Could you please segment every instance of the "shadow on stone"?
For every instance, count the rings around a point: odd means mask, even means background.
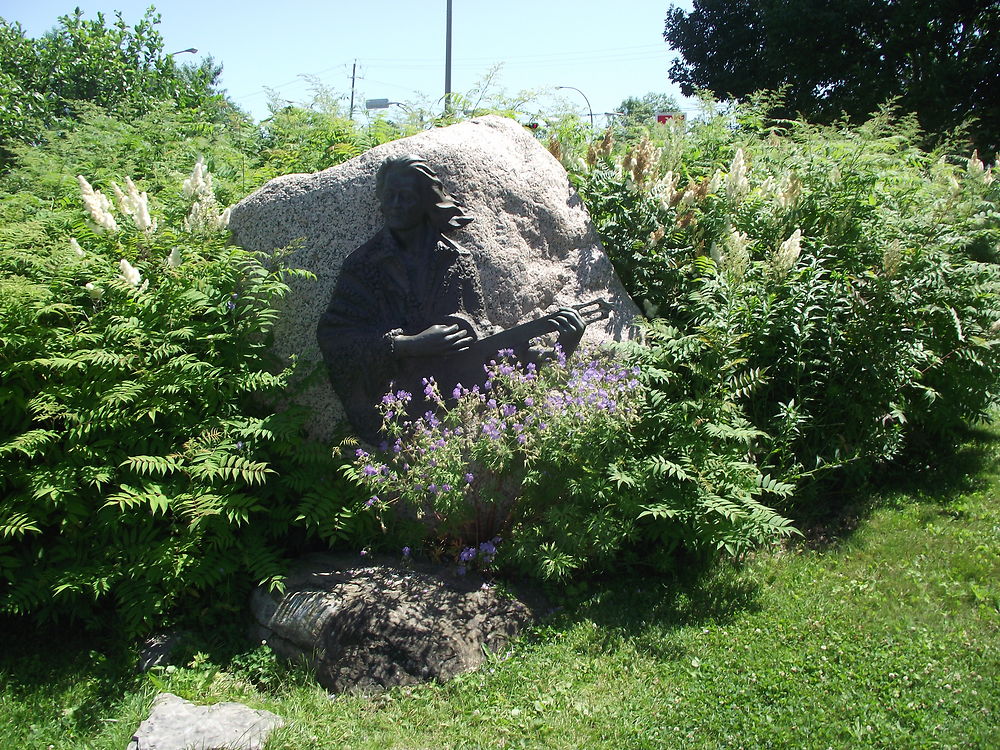
[[[252,597],[252,610],[257,624],[252,637],[264,640],[283,657],[305,661],[314,670],[319,683],[333,692],[376,691],[398,685],[410,685],[433,680],[442,681],[478,667],[485,661],[487,652],[497,652],[535,618],[539,599],[526,596],[533,604],[503,595],[474,575],[458,576],[445,566],[422,564],[405,567],[381,561],[329,555],[306,557],[288,578],[286,592],[278,597],[258,589]]]

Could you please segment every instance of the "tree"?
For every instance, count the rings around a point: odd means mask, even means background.
[[[234,109],[216,89],[221,69],[208,57],[197,66],[178,66],[171,55],[164,54],[162,37],[155,27],[160,20],[152,6],[134,27],[129,27],[118,12],[113,23],[108,26],[102,13],[93,20],[85,20],[81,10],[59,18],[57,26],[38,39],[28,38],[20,25],[0,18],[0,164],[9,158],[10,149],[17,143],[35,143],[43,130],[62,118],[74,118],[80,111],[81,101],[98,106],[112,116],[132,118],[149,112],[159,101],[170,100],[182,108],[195,108],[204,112],[208,120]]]
[[[634,97],[628,97],[619,104],[617,110],[620,114],[619,123],[625,127],[649,125],[653,123],[656,112],[671,111],[680,111],[680,106],[674,97],[666,94],[650,92],[640,98]]]
[[[963,2],[956,0],[695,0],[690,13],[672,5],[667,14],[664,39],[682,55],[671,67],[670,75],[686,96],[705,88],[719,95],[741,99],[760,89],[785,89],[784,109],[774,113],[779,117],[800,114],[813,121],[828,123],[845,114],[854,119],[864,118],[886,101],[897,96],[900,109],[916,113],[923,128],[935,136],[975,117],[968,134],[983,154],[995,154],[1000,141],[1000,11],[998,0]]]

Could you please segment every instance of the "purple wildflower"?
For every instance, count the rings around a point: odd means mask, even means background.
[[[471,484],[472,483],[474,479],[474,475],[471,473],[467,473],[463,476],[467,484]]]
[[[466,547],[460,554],[459,558],[461,562],[469,562],[476,558],[477,550],[473,547]]]
[[[411,553],[411,548],[408,546],[404,546],[402,549],[402,555],[405,557],[410,557]]]

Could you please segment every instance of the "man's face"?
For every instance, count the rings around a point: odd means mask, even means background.
[[[422,204],[422,196],[418,177],[412,173],[398,172],[387,174],[381,198],[381,209],[387,226],[393,230],[404,230],[416,227],[424,220],[424,208]]]

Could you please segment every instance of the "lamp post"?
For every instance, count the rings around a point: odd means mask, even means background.
[[[591,105],[587,96],[579,89],[575,87],[571,86],[557,86],[556,89],[571,89],[576,91],[581,94],[587,103],[592,130],[594,127],[594,116]]]
[[[452,52],[452,0],[447,0],[446,15],[446,39],[445,62],[445,110],[446,114],[450,114],[451,110],[451,93],[452,95],[451,82]]]
[[[169,56],[173,56],[181,54],[188,53],[196,54],[199,50],[195,48],[188,48],[186,49],[171,53],[169,53]]]

